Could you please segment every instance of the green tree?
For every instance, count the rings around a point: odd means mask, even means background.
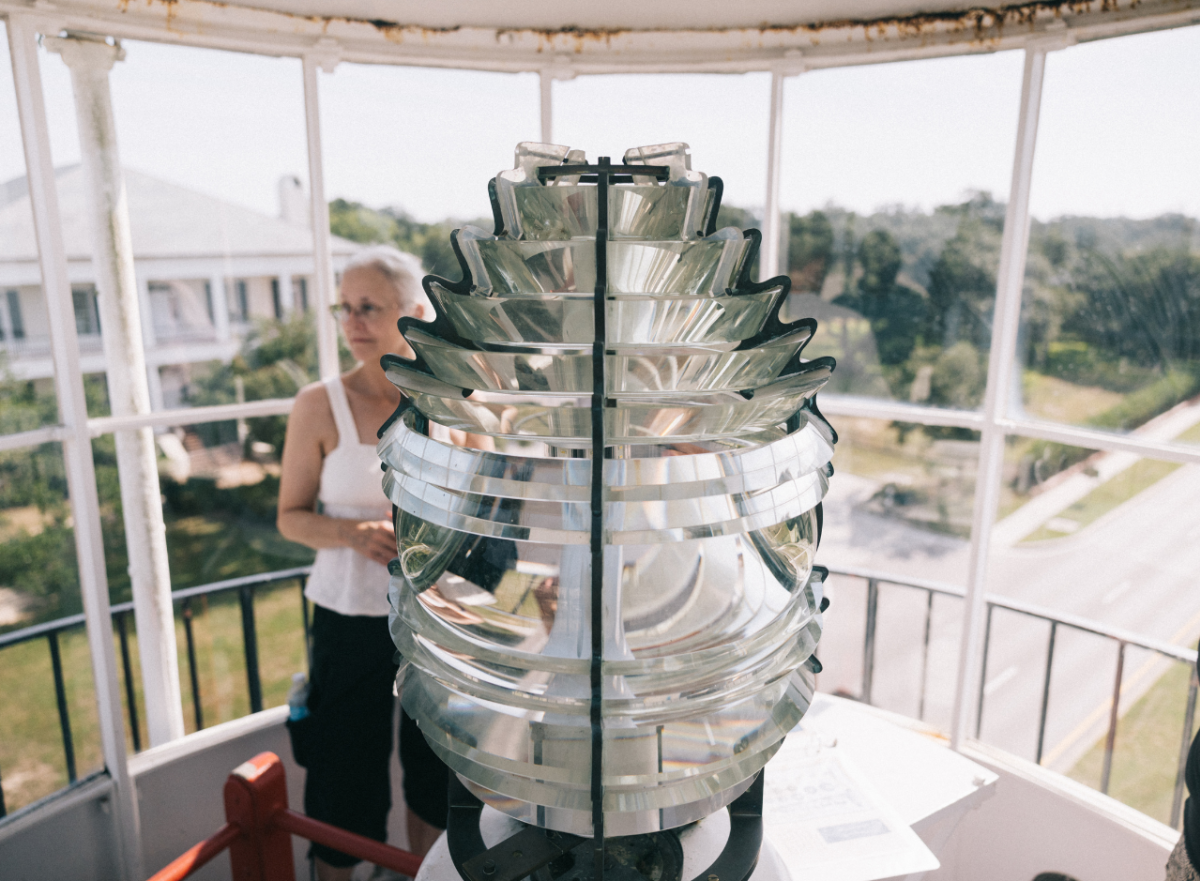
[[[787,265],[793,292],[820,294],[828,274],[833,267],[835,236],[832,224],[825,213],[815,210],[806,215],[789,215],[789,234],[787,254]]]
[[[946,244],[930,272],[929,299],[925,336],[926,340],[948,349],[961,340],[969,342],[977,349],[985,351],[990,347],[991,327],[1003,218],[995,213],[995,203],[985,194],[961,205],[937,209],[958,218],[956,233]]]

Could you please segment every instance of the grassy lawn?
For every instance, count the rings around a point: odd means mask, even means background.
[[[1028,413],[1037,417],[1068,424],[1081,425],[1113,408],[1125,398],[1125,394],[1097,387],[1080,385],[1055,377],[1031,371],[1025,371],[1023,377],[1024,406]]]
[[[1119,721],[1108,794],[1164,823],[1169,823],[1186,706],[1188,682],[1192,667],[1176,661],[1150,690],[1131,707]],[[1105,742],[1102,737],[1067,774],[1072,778],[1098,789],[1100,785]],[[1200,712],[1196,713],[1192,736],[1200,726]]]
[[[12,812],[68,784],[48,646],[44,638],[5,650],[0,668],[0,694],[5,694],[5,712],[0,715],[0,774],[7,811]],[[193,601],[193,622],[204,727],[247,715],[249,702],[242,641],[240,606],[235,593]],[[255,617],[264,708],[284,704],[292,673],[306,670],[299,588],[296,580],[256,591]],[[70,720],[80,778],[102,766],[90,658],[83,628],[77,628],[60,638]],[[188,673],[185,632],[178,610],[176,632],[185,727],[189,733],[195,730],[193,694]],[[131,616],[129,620],[131,662],[143,749],[148,744],[135,633]],[[128,712],[122,680],[122,701],[128,730]],[[120,665],[120,650],[114,628],[114,648]],[[132,739],[127,730],[127,747],[132,751]]]

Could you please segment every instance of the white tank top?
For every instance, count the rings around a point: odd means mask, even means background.
[[[323,461],[318,497],[325,515],[337,518],[364,520],[391,520],[391,504],[382,491],[382,471],[374,443],[361,443],[340,376],[324,381],[338,434],[338,445]],[[305,594],[312,602],[344,615],[369,616],[386,616],[390,610],[387,597],[389,576],[385,567],[348,547],[318,549]]]

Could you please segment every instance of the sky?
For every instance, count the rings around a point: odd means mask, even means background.
[[[864,213],[895,205],[927,210],[983,189],[1004,200],[1010,183],[1023,53],[1006,52],[810,72],[785,81],[781,201],[784,210],[806,211],[832,203]],[[1031,212],[1040,219],[1069,214],[1145,217],[1168,211],[1200,216],[1200,26],[1078,45],[1049,55],[1035,164]],[[486,180],[510,164],[516,142],[540,139],[537,77],[531,75],[344,64],[319,78],[327,196],[404,209],[420,221],[487,216]],[[300,61],[127,41],[127,58],[110,74],[120,150],[125,166],[271,214],[278,213],[277,180],[287,173],[308,181]],[[632,75],[583,77],[554,85],[554,140],[616,159],[630,146],[680,140],[691,144],[693,167],[724,178],[727,203],[756,208],[765,201],[768,75]],[[69,73],[58,56],[42,52],[41,63],[55,165],[78,163],[79,151]],[[24,173],[6,38],[0,45],[0,182]]]

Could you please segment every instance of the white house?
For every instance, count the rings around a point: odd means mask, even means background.
[[[275,218],[130,169],[124,170],[152,402],[155,409],[179,406],[193,364],[233,358],[246,328],[257,318],[277,318],[312,307],[313,239],[309,225],[307,197],[298,179],[287,175],[279,181],[280,211]],[[52,377],[48,316],[43,294],[26,177],[0,185],[0,350],[7,354],[8,369],[18,378],[40,380]],[[75,165],[55,172],[84,373],[104,372],[82,166]],[[335,273],[360,245],[336,237],[331,244]]]

